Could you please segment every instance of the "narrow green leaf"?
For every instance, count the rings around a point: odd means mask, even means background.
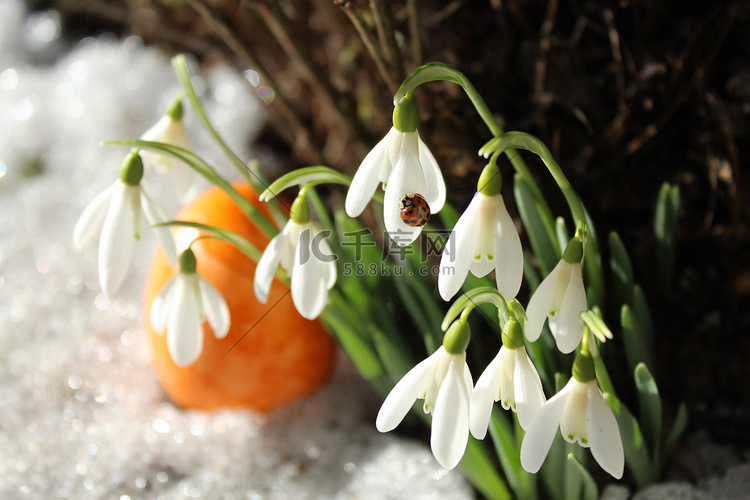
[[[680,201],[679,187],[664,183],[661,187],[658,197],[654,223],[654,231],[656,238],[656,273],[658,282],[663,293],[667,294],[672,288],[674,273],[674,260],[676,248],[676,240],[679,221]]]
[[[654,379],[644,363],[639,363],[636,368],[634,373],[636,389],[638,394],[640,422],[644,431],[644,435],[654,458],[658,456],[661,439],[662,411],[658,388]]]
[[[520,175],[516,174],[514,180],[514,193],[521,218],[528,234],[533,253],[537,257],[543,276],[549,274],[561,258],[562,253],[557,241],[554,221],[549,217],[543,216],[544,213],[526,182]]]
[[[395,332],[385,333],[373,325],[369,325],[370,336],[373,340],[374,346],[379,356],[381,363],[395,385],[418,361],[411,356],[409,349],[398,334],[394,335]]]
[[[613,276],[614,300],[616,305],[628,304],[632,304],[632,292],[634,285],[633,271],[631,262],[626,249],[618,234],[613,231],[609,235],[610,258],[610,265]]]
[[[261,193],[260,198],[261,201],[267,201],[275,197],[283,191],[291,187],[304,185],[313,186],[321,184],[333,184],[350,185],[352,178],[327,166],[311,166],[300,168],[286,174],[276,180]]]
[[[536,476],[525,471],[522,467],[520,461],[520,441],[523,436],[523,430],[518,437],[513,429],[509,420],[517,421],[514,413],[501,411],[498,405],[494,405],[488,431],[490,435],[497,455],[509,486],[518,500],[534,500],[538,498],[537,491]]]
[[[579,498],[582,500],[596,500],[598,497],[598,488],[593,478],[585,466],[579,460],[574,453],[568,453],[568,459],[574,466],[575,470],[579,473],[582,480],[582,490]]]
[[[393,280],[397,290],[399,299],[403,304],[407,312],[421,334],[427,351],[431,353],[435,351],[441,344],[441,340],[442,336],[440,330],[436,332],[431,329],[431,324],[429,318],[425,315],[420,303],[412,292],[411,288],[407,284],[405,280],[397,278]]]
[[[632,311],[637,323],[641,328],[641,336],[648,351],[650,360],[655,358],[654,347],[655,338],[652,317],[648,303],[642,288],[638,285],[633,286],[633,296]]]
[[[640,326],[633,314],[629,305],[623,305],[621,309],[621,313],[620,317],[626,357],[630,370],[634,370],[639,363],[646,363],[647,365],[654,366],[652,360],[651,353],[644,340],[644,328]]]
[[[489,500],[511,500],[512,496],[505,482],[498,473],[493,462],[488,454],[483,442],[477,440],[470,436],[465,453],[459,465],[462,469],[465,476],[484,497]]]
[[[614,394],[604,393],[605,400],[613,411],[617,420],[622,439],[626,465],[630,471],[639,490],[651,484],[658,478],[658,472],[652,462],[638,422]]]
[[[688,420],[688,414],[686,406],[684,403],[680,403],[672,428],[664,444],[664,451],[667,455],[670,453],[687,426]]]
[[[383,367],[373,347],[363,339],[353,326],[343,320],[343,315],[338,307],[329,304],[321,316],[324,322],[329,325],[345,352],[359,372],[364,378],[370,380],[383,376]]]
[[[558,247],[562,249],[566,248],[567,245],[571,239],[566,225],[565,218],[558,216],[555,220],[555,225]]]

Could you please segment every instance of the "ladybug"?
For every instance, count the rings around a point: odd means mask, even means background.
[[[429,220],[431,211],[428,203],[422,195],[413,193],[408,193],[401,197],[398,206],[400,210],[401,218],[406,225],[413,227],[423,227]]]

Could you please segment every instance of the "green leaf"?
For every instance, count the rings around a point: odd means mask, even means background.
[[[641,336],[646,347],[649,353],[649,359],[654,359],[654,344],[655,340],[653,322],[648,302],[642,289],[638,284],[633,287],[633,295],[632,312],[637,323],[641,329]]]
[[[654,379],[644,363],[640,363],[636,368],[634,374],[639,403],[640,422],[642,426],[646,440],[652,453],[653,458],[658,457],[661,438],[662,412],[658,388]]]
[[[507,485],[498,473],[493,462],[490,458],[487,452],[483,442],[477,440],[470,436],[465,453],[459,465],[462,469],[465,476],[484,497],[489,500],[511,500],[512,496]]]
[[[633,313],[629,305],[623,305],[621,309],[621,313],[620,317],[626,357],[630,370],[635,370],[638,363],[645,363],[650,366],[654,366],[650,350],[648,348],[644,338],[644,333],[645,329],[640,325]]]
[[[390,334],[384,332],[373,325],[369,325],[368,329],[381,362],[394,384],[400,380],[417,362],[409,355],[410,351],[399,335],[400,332],[390,332]]]
[[[677,232],[679,223],[680,199],[679,187],[664,183],[661,187],[658,197],[654,223],[654,231],[656,238],[656,273],[659,286],[663,293],[668,294],[672,288],[674,273]]]
[[[579,473],[582,481],[582,489],[580,497],[583,500],[596,500],[598,497],[598,488],[593,478],[585,466],[579,460],[574,453],[568,453],[568,460],[574,465],[574,469]]]
[[[625,304],[632,304],[634,282],[632,265],[625,247],[617,233],[613,231],[609,235],[610,258],[610,265],[613,276],[614,299],[616,304],[620,305]]]
[[[313,186],[321,184],[333,184],[350,185],[352,178],[329,167],[325,166],[312,166],[297,169],[284,175],[276,180],[261,193],[260,198],[261,201],[267,201],[275,197],[283,191],[291,187],[304,185]]]
[[[521,176],[517,174],[514,179],[514,193],[521,218],[526,229],[533,252],[538,260],[543,276],[548,275],[557,264],[563,255],[557,241],[554,221],[546,215],[541,204],[537,202],[532,190]]]
[[[632,475],[638,488],[641,489],[655,482],[658,476],[658,472],[652,462],[638,422],[614,394],[604,393],[605,400],[613,411],[617,420],[622,439],[626,464]]]
[[[680,403],[672,428],[665,442],[664,449],[665,453],[669,454],[686,428],[688,421],[688,414],[686,406],[684,403]]]
[[[359,372],[365,379],[372,380],[379,378],[384,374],[382,365],[373,347],[361,337],[356,328],[343,319],[344,315],[339,307],[329,304],[326,308],[321,316],[323,320],[332,330],[345,352]]]
[[[557,239],[559,248],[564,249],[567,245],[571,239],[566,225],[565,218],[558,216],[555,220],[555,226]]]
[[[501,466],[511,489],[519,500],[532,499],[537,499],[536,476],[528,473],[521,466],[519,453],[520,445],[510,424],[509,419],[515,420],[515,413],[509,412],[504,414],[497,405],[494,405],[488,430]]]

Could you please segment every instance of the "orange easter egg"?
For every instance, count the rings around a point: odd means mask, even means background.
[[[143,316],[153,353],[153,366],[165,391],[174,402],[183,408],[212,409],[223,407],[246,407],[265,412],[311,393],[327,378],[335,356],[336,345],[319,322],[306,320],[295,309],[288,286],[275,279],[266,304],[261,304],[255,297],[253,284],[256,262],[226,242],[207,237],[191,245],[196,257],[198,273],[218,290],[227,302],[231,318],[230,330],[224,339],[216,339],[207,322],[203,324],[204,343],[203,350],[197,361],[186,367],[177,367],[168,353],[166,335],[156,333],[151,327],[149,319],[152,302],[176,271],[168,262],[162,249],[157,248],[147,275],[143,300]],[[237,207],[223,191],[214,187],[205,192],[181,210],[175,219],[202,223],[234,231],[263,251],[270,241]],[[258,194],[249,186],[235,185],[235,189],[267,215],[267,208],[258,199]]]

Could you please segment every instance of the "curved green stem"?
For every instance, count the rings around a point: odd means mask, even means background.
[[[185,94],[202,124],[220,147],[233,165],[243,177],[253,185],[259,191],[265,187],[260,180],[253,173],[237,156],[229,147],[213,125],[209,119],[192,83],[192,78],[187,63],[186,58],[184,54],[180,54],[172,58],[172,65],[178,79],[185,90]]]
[[[480,154],[486,157],[495,154],[499,151],[507,151],[521,149],[529,151],[540,157],[554,179],[565,198],[576,226],[586,224],[590,226],[590,222],[583,205],[579,197],[549,150],[541,140],[529,134],[521,132],[508,132],[502,136],[493,138],[480,149]],[[592,287],[600,298],[604,296],[604,284],[600,258],[595,233],[592,227],[585,245],[586,249],[585,255],[589,257],[585,261]],[[538,194],[539,200],[543,199],[541,193]]]

